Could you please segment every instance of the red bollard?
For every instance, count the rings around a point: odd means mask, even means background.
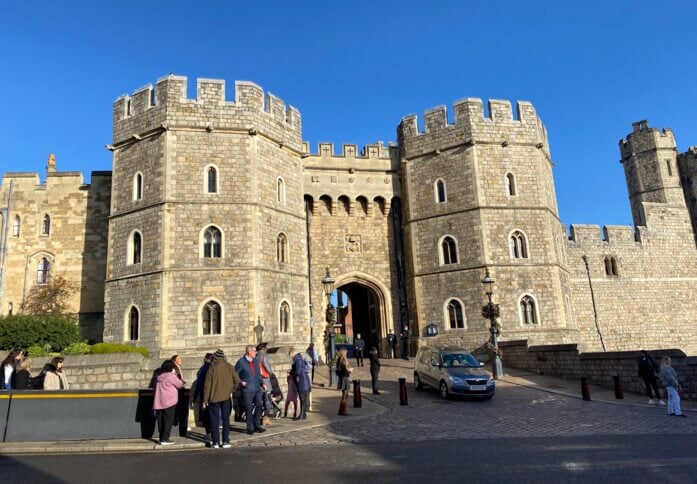
[[[361,393],[360,380],[352,380],[353,384],[354,404],[354,408],[361,408],[362,406],[362,400]]]
[[[408,405],[407,391],[406,382],[406,378],[399,378],[399,390],[400,406],[404,406]]]
[[[613,377],[615,398],[618,399],[623,399],[623,385],[621,384],[620,377],[619,375]]]
[[[586,401],[590,401],[591,397],[590,386],[587,380],[587,377],[581,377],[581,389],[582,399]]]

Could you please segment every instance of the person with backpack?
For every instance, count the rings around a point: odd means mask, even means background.
[[[309,374],[309,366],[301,353],[297,353],[293,358],[291,373],[300,401],[300,414],[298,419],[307,419],[308,396],[311,389],[311,384]]]
[[[175,443],[170,438],[171,429],[173,425],[175,416],[175,412],[179,397],[179,389],[183,387],[184,383],[176,373],[174,363],[170,360],[165,360],[161,366],[161,371],[156,380],[153,404],[153,410],[156,412],[159,436],[159,442],[161,446],[172,445]]]

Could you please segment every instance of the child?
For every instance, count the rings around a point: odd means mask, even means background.
[[[169,438],[175,415],[175,411],[178,401],[178,390],[184,386],[184,382],[179,378],[176,372],[174,362],[167,360],[162,364],[160,373],[156,380],[154,400],[153,408],[156,412],[158,425],[160,446],[170,445],[175,444]]]
[[[679,391],[681,391],[676,372],[671,366],[672,361],[669,356],[664,356],[661,361],[661,368],[660,375],[666,387],[668,395],[668,415],[672,415],[680,417],[687,417],[681,412]]]
[[[293,420],[297,419],[298,401],[298,395],[296,385],[289,369],[287,372],[287,393],[285,406],[284,411],[284,418],[287,418],[289,404],[293,402]]]

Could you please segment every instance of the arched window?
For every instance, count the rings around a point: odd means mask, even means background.
[[[529,295],[523,295],[520,300],[520,313],[521,323],[524,325],[539,324],[536,303],[533,297]]]
[[[139,172],[135,172],[133,179],[133,200],[135,201],[142,200],[143,192],[143,175]]]
[[[283,263],[287,262],[288,258],[288,254],[287,241],[286,235],[280,232],[277,237],[277,261]]]
[[[220,258],[222,255],[222,236],[220,230],[216,227],[210,226],[205,229],[203,236],[203,258]]]
[[[445,183],[442,179],[438,179],[434,184],[434,191],[435,199],[437,203],[444,203],[447,201],[446,194],[446,188]]]
[[[287,203],[286,202],[286,194],[285,183],[283,179],[279,177],[277,180],[277,202],[283,204]]]
[[[12,233],[14,237],[19,237],[20,233],[21,221],[19,214],[14,217],[13,226],[13,231]]]
[[[221,317],[221,307],[216,301],[209,301],[204,304],[202,311],[202,335],[214,335],[221,334],[222,330]]]
[[[451,329],[465,329],[463,310],[462,304],[457,299],[450,299],[447,304],[446,309],[448,321],[448,327]]]
[[[382,197],[375,197],[374,200],[374,211],[377,215],[381,216],[385,215],[385,199]]]
[[[457,245],[455,239],[450,236],[445,236],[442,240],[440,245],[441,253],[441,265],[455,264],[458,263]]]
[[[515,230],[511,233],[509,237],[510,256],[515,259],[528,258],[528,254],[527,241],[525,235],[520,231]]]
[[[506,192],[508,196],[516,196],[517,194],[517,190],[515,177],[512,173],[508,173],[506,176],[505,180],[506,186]]]
[[[343,195],[339,197],[338,198],[338,205],[340,209],[343,209],[343,213],[350,214],[351,212],[351,202],[348,196]]]
[[[51,265],[49,261],[46,257],[42,257],[39,262],[37,269],[37,284],[48,284],[49,280],[50,270]]]
[[[216,166],[208,166],[206,170],[206,189],[207,193],[218,193],[218,172]]]
[[[43,220],[41,230],[41,235],[46,236],[50,235],[51,225],[51,219],[49,215],[45,214],[43,218]]]
[[[366,197],[362,196],[358,196],[356,199],[357,205],[362,211],[362,215],[368,215],[369,208],[368,207],[368,201]]]
[[[326,214],[332,215],[332,200],[330,196],[328,195],[323,195],[321,196],[320,197],[320,201],[323,206],[326,210]]]
[[[138,264],[142,262],[143,242],[142,236],[140,232],[136,230],[132,232],[129,238],[127,260],[129,265]]]
[[[132,306],[129,311],[128,316],[128,341],[137,341],[139,338],[139,327],[140,317],[138,309],[134,306]]]
[[[279,333],[288,333],[291,331],[290,320],[290,308],[289,304],[284,300],[279,307]]]

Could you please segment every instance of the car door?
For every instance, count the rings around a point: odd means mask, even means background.
[[[438,353],[434,351],[429,351],[427,356],[426,363],[425,367],[427,368],[427,383],[429,386],[438,387],[438,377],[439,369],[437,365],[438,361]]]

